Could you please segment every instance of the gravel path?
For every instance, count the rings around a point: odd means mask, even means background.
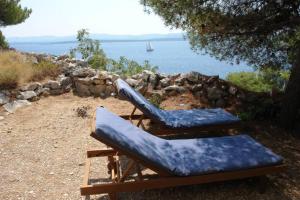
[[[20,109],[14,114],[5,117],[5,119],[0,121],[0,199],[27,199],[82,199],[79,192],[79,188],[82,180],[85,160],[85,153],[87,149],[106,147],[89,136],[91,117],[82,118],[77,116],[76,108],[84,106],[89,107],[88,114],[92,115],[96,107],[102,105],[114,112],[119,114],[131,112],[132,107],[129,103],[112,98],[104,100],[97,98],[81,98],[68,94],[59,96],[44,98],[30,106]],[[181,187],[159,190],[146,191],[142,192],[121,194],[119,199],[213,199],[220,200],[226,199],[237,200],[268,199],[273,200],[280,199],[297,199],[297,189],[295,184],[299,183],[299,178],[294,185],[296,191],[291,196],[284,187],[277,184],[277,176],[269,178],[258,178],[239,181],[232,181],[224,183],[218,183],[195,186]],[[100,177],[107,177],[107,172],[105,160],[100,160],[94,169]],[[93,196],[92,199],[107,199],[106,195],[102,196]]]

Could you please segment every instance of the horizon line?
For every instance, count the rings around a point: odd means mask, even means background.
[[[164,41],[183,41],[187,40],[183,37],[178,37],[176,38],[159,38],[141,39],[106,39],[100,40],[102,39],[97,40],[101,43],[106,43],[123,42],[145,42],[149,41],[152,42],[157,41],[155,42]],[[77,42],[79,41],[75,40],[67,40],[65,41],[28,41],[21,42],[23,41],[18,42],[14,42],[14,41],[8,43],[13,44],[65,44]]]
[[[100,35],[117,36],[139,36],[156,35],[164,35],[181,34],[185,34],[185,32],[173,32],[171,33],[153,33],[137,34],[123,34],[107,33],[89,33],[89,35]],[[10,36],[6,37],[7,39],[12,38],[32,38],[37,37],[67,37],[76,36],[76,34],[72,34],[68,35],[40,35],[24,36]]]

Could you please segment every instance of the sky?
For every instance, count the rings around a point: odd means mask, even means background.
[[[145,13],[143,5],[139,4],[139,0],[21,0],[21,5],[32,9],[33,11],[30,17],[26,21],[21,24],[6,27],[1,29],[6,37],[19,37],[42,36],[62,36],[75,35],[78,30],[86,27],[90,33],[98,33],[118,35],[134,35],[160,33],[161,34],[183,32],[178,29],[175,30],[165,26],[163,20],[158,16],[153,13],[149,14]]]

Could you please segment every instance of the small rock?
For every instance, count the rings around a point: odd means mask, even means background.
[[[69,63],[68,67],[71,68],[76,68],[76,64],[71,62],[72,63]]]
[[[206,82],[209,84],[213,83],[219,80],[219,76],[211,76]]]
[[[104,85],[95,85],[91,84],[89,87],[89,90],[93,96],[98,97],[99,97],[101,93],[105,92],[106,88],[106,86]]]
[[[106,80],[105,84],[109,86],[109,85],[113,85],[113,82],[111,80],[107,79]]]
[[[75,77],[83,78],[88,77],[92,77],[96,75],[96,71],[94,69],[90,68],[78,68],[80,69],[75,69],[77,70],[73,71],[72,76]]]
[[[117,74],[112,74],[112,78],[111,78],[113,82],[117,80],[117,79],[121,77]]]
[[[32,191],[27,192],[30,194],[34,194],[34,191],[30,190]]]
[[[70,55],[62,55],[58,57],[57,56],[57,60],[64,60],[70,57],[68,56]]]
[[[90,86],[92,81],[91,82],[90,78],[79,78],[74,80],[75,86],[75,90],[74,90],[77,94],[79,96],[83,97],[87,96],[91,96],[91,93],[89,89]]]
[[[170,78],[164,78],[160,80],[161,87],[164,88],[170,86],[171,82]]]
[[[42,88],[42,89],[39,94],[41,96],[42,96],[46,97],[50,95],[50,89],[48,88]]]
[[[102,98],[106,98],[106,93],[102,92],[104,93],[100,93],[100,97]]]
[[[152,88],[156,88],[158,85],[159,84],[159,80],[160,80],[158,75],[156,74],[152,75],[150,75],[149,80],[149,82],[152,87]]]
[[[61,87],[59,82],[57,81],[50,80],[42,86],[45,88],[50,88],[51,90],[60,89]]]
[[[59,89],[55,89],[49,90],[50,95],[59,95],[64,93],[64,90],[61,88],[57,88]]]
[[[27,91],[23,92],[20,92],[20,94],[19,98],[23,100],[34,100],[37,95],[34,91]]]
[[[76,64],[79,66],[84,67],[88,67],[88,62],[87,62],[83,60],[76,60]]]
[[[0,93],[0,106],[9,102],[9,97],[4,94],[5,93]]]
[[[185,75],[184,77],[190,82],[193,83],[197,83],[199,81],[199,77],[202,75],[198,72],[192,71],[186,74]]]
[[[202,84],[197,84],[193,86],[192,86],[191,90],[193,91],[191,92],[197,92],[201,90],[202,90],[203,86]]]
[[[98,75],[98,78],[104,80],[106,80],[108,78],[109,74],[107,71],[100,71]]]
[[[183,86],[185,82],[186,78],[182,76],[179,76],[179,77],[175,79],[175,84],[179,86]]]
[[[217,100],[221,98],[222,98],[222,97],[224,93],[223,91],[215,87],[211,87],[213,88],[208,88],[207,91],[207,96],[209,100]]]
[[[187,90],[185,88],[180,86],[174,85],[170,86],[169,86],[165,88],[164,87],[164,91],[169,94],[171,93],[173,94],[180,93],[178,94],[183,93]]]
[[[61,77],[60,81],[59,79],[60,85],[62,88],[65,88],[72,84],[72,82],[70,77]]]
[[[3,116],[0,116],[0,121],[5,119],[4,118]]]
[[[136,74],[131,76],[132,79],[138,80],[143,78],[143,74],[141,72],[140,74]]]
[[[237,93],[238,89],[236,87],[232,86],[230,86],[228,91],[230,91],[228,92],[232,95],[235,95]]]
[[[131,87],[136,87],[138,85],[139,81],[131,78],[129,78],[125,80]]]
[[[37,89],[42,87],[42,84],[38,82],[33,82],[35,83],[32,83],[28,85],[27,84],[27,89],[25,90],[33,91],[37,90]]]
[[[111,96],[112,93],[116,93],[116,88],[112,85],[108,85],[110,86],[106,86],[106,88],[105,93],[108,95],[106,96]]]
[[[91,81],[94,83],[92,84],[99,85],[105,85],[106,84],[106,80],[104,79],[99,78],[97,75],[93,77],[92,76]]]
[[[17,109],[28,105],[32,105],[31,104],[29,101],[25,100],[18,100],[5,104],[3,105],[5,106],[3,106],[6,111],[10,113],[14,113]]]
[[[142,73],[142,79],[147,82],[149,81],[150,76],[155,76],[155,75],[152,71],[146,70],[145,69]]]

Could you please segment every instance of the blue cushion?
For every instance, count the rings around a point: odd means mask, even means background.
[[[117,79],[116,82],[115,81],[118,90],[118,94],[129,101],[133,104],[148,117],[155,121],[160,122],[164,120],[164,114],[163,110],[159,109],[144,98],[144,96],[139,93],[130,86],[124,81],[121,79]]]
[[[202,109],[180,110],[175,110],[163,111],[165,112],[164,117],[165,126],[172,128],[188,128],[204,126],[211,125],[222,125],[235,123],[240,121],[240,119],[220,108],[215,108],[217,109]]]
[[[173,111],[162,110],[158,108],[145,99],[141,94],[136,91],[125,82],[121,79],[117,79],[116,83],[118,90],[119,95],[129,101],[151,119],[167,127],[172,128],[188,128],[205,126],[210,125],[230,124],[241,121],[239,118],[229,113],[224,110],[219,108],[215,109],[203,109],[181,110],[171,110]]]
[[[138,158],[153,165],[158,168],[177,176],[189,176],[212,173],[239,170],[274,165],[278,164],[282,162],[282,158],[274,153],[270,150],[257,142],[247,135],[243,135],[209,138],[188,139],[174,140],[168,140],[157,137],[146,132],[140,129],[129,122],[110,112],[104,108],[98,108],[96,112],[96,134],[105,142],[113,147],[117,147],[125,152],[133,154]]]

